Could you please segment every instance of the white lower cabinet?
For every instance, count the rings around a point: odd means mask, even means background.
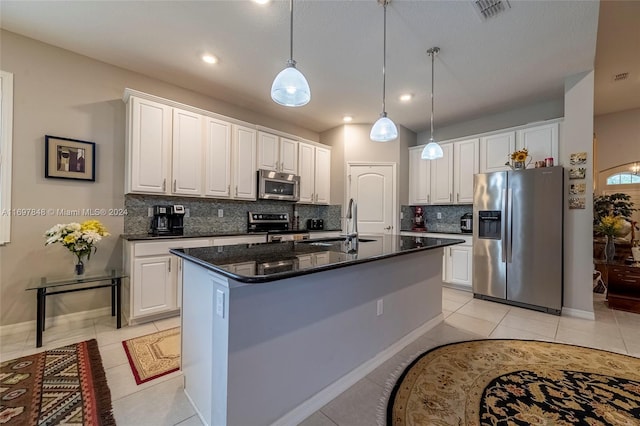
[[[211,245],[211,239],[198,239],[186,238],[181,239],[145,241],[131,241],[125,242],[124,268],[129,278],[123,283],[122,300],[122,311],[127,322],[131,325],[151,321],[163,317],[177,315],[181,306],[182,278],[182,259],[170,254],[169,250],[173,248],[183,248],[207,246]]]
[[[134,262],[133,280],[136,285],[132,287],[133,293],[131,312],[133,317],[140,317],[175,310],[177,307],[177,293],[171,267],[172,261],[172,256],[167,255],[165,256],[154,256],[137,259]]]
[[[456,239],[461,239],[465,241],[464,243],[445,247],[443,254],[443,283],[449,284],[453,287],[465,290],[472,291],[472,257],[473,253],[472,248],[472,235],[451,234],[431,233],[401,232],[401,235],[409,236],[439,238]]]
[[[451,246],[445,249],[446,264],[445,281],[452,284],[457,284],[468,287],[470,290],[472,285],[472,246],[460,244],[461,245]]]

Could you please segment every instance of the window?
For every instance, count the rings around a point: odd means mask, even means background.
[[[640,184],[640,176],[634,174],[630,172],[621,172],[608,176],[606,182],[607,185],[614,185],[635,184]]]
[[[13,74],[4,71],[0,71],[0,245],[10,242],[11,197],[11,167],[12,155],[11,151],[12,145],[13,102]]]

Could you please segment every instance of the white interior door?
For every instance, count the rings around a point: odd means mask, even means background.
[[[350,164],[348,173],[349,179],[349,186],[347,202],[344,212],[345,216],[349,198],[353,198],[357,202],[358,230],[361,234],[371,234],[394,233],[396,225],[395,220],[396,201],[395,186],[395,166],[391,164]]]

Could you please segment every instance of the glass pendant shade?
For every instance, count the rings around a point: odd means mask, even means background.
[[[382,114],[380,118],[375,122],[371,130],[370,135],[370,140],[378,142],[386,142],[394,140],[398,137],[398,131],[396,126],[393,121],[386,116],[386,114]]]
[[[287,67],[277,75],[273,82],[271,90],[271,98],[277,103],[284,106],[293,107],[297,107],[305,105],[311,100],[311,93],[309,85],[305,77],[295,66],[295,61],[290,60]]]
[[[443,151],[440,145],[431,139],[430,141],[424,148],[421,155],[421,158],[427,160],[432,160],[444,157]]]

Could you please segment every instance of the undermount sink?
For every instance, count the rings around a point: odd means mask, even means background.
[[[346,242],[352,239],[348,237],[337,237],[335,238],[331,238],[312,240],[314,239],[297,241],[300,242],[315,245],[322,245],[329,246],[333,243],[340,242]],[[356,240],[363,243],[368,242],[372,242],[376,241],[375,239],[359,238],[353,238]]]

